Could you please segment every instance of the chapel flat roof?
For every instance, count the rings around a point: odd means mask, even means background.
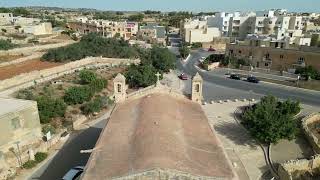
[[[83,175],[83,180],[100,179],[111,179],[117,177],[121,177],[157,168],[177,170],[199,176],[213,177],[217,177],[225,179],[233,179],[234,175],[231,166],[215,133],[210,127],[207,119],[200,105],[189,100],[185,99],[178,99],[165,94],[151,94],[151,95],[119,104],[112,114],[107,125],[102,132],[98,141],[90,157]]]

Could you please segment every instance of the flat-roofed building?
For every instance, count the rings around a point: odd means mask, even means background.
[[[253,40],[248,43],[244,44],[227,44],[226,52],[226,56],[230,56],[239,59],[245,59],[249,60],[253,67],[270,69],[280,71],[286,71],[295,69],[300,67],[311,66],[315,67],[316,69],[320,70],[320,49],[316,47],[302,46],[295,48],[288,48],[283,45],[283,43],[276,41],[274,42],[270,41],[263,43],[265,41],[256,41],[257,45]]]

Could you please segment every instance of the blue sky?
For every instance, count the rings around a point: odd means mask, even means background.
[[[78,7],[87,8],[93,8],[105,10],[146,10],[148,9],[165,11],[184,10],[199,12],[200,11],[234,11],[238,10],[242,11],[253,10],[261,10],[275,8],[285,8],[291,11],[297,11],[301,12],[305,11],[310,12],[320,12],[320,0],[0,0],[0,7],[25,6],[50,6],[61,7],[80,8]]]

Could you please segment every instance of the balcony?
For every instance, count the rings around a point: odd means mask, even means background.
[[[272,62],[271,58],[269,58],[263,57],[262,60],[264,62],[271,63]]]

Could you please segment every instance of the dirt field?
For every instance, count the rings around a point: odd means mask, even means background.
[[[0,80],[7,79],[23,73],[32,72],[30,71],[46,69],[61,65],[63,64],[61,63],[55,63],[47,62],[43,62],[39,60],[32,60],[13,65],[2,67],[0,69]]]
[[[5,62],[6,62],[18,59],[18,58],[22,58],[24,56],[20,55],[12,55],[8,56],[4,55],[5,56],[0,56],[0,63]]]

